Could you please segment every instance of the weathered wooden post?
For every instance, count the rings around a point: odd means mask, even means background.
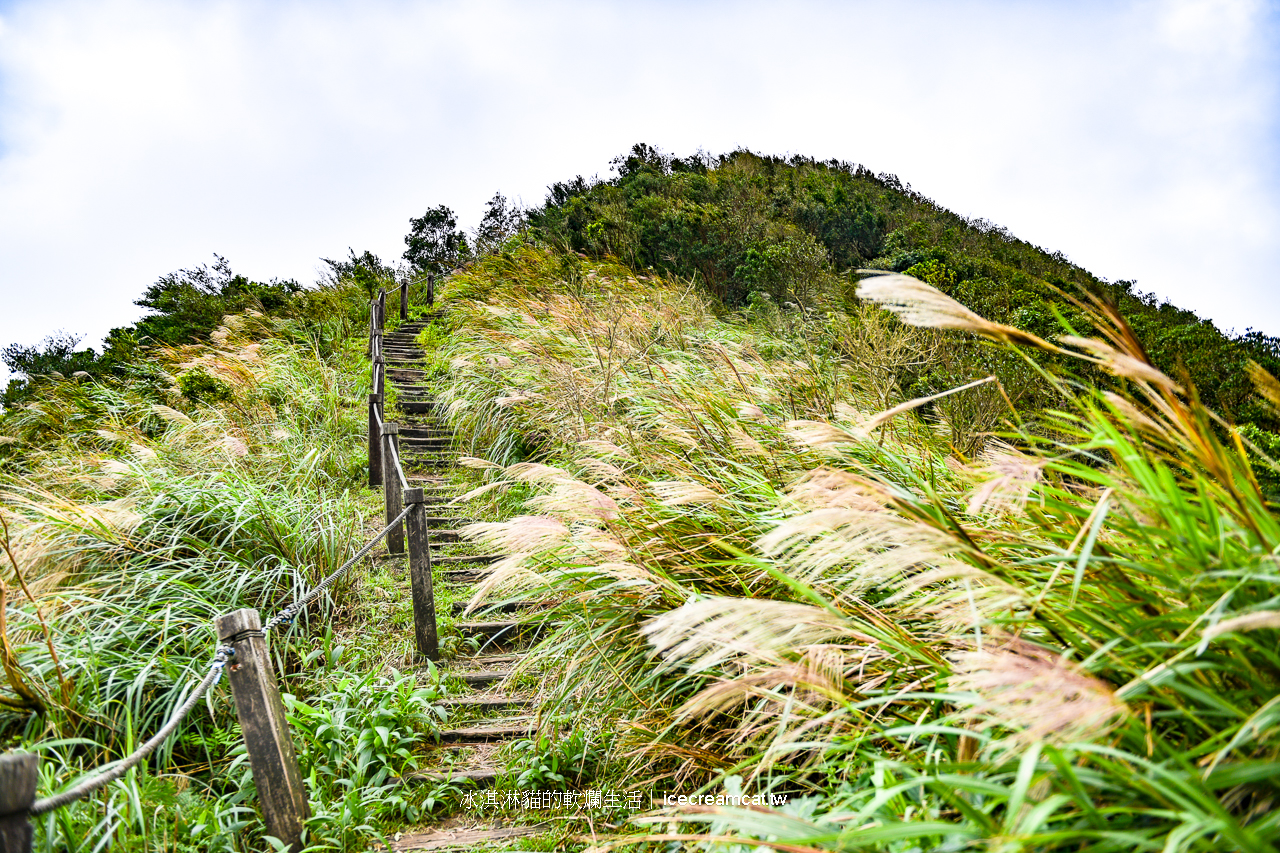
[[[405,322],[408,318],[408,293],[409,283],[407,279],[401,283],[400,290],[400,319]]]
[[[434,305],[434,292],[435,274],[429,274],[428,278],[427,301],[428,305]]]
[[[368,399],[368,458],[369,472],[368,479],[370,488],[382,485],[381,425],[380,420],[380,399],[376,393],[370,393]]]
[[[384,423],[382,427],[383,447],[382,446],[383,484],[385,503],[385,523],[389,524],[399,515],[403,508],[400,476],[396,470],[397,448],[399,425],[394,423]],[[405,550],[403,523],[397,523],[388,533],[386,538],[388,554],[403,554]]]
[[[432,562],[426,504],[422,487],[404,490],[403,500],[412,507],[406,521],[416,646],[419,655],[433,661],[439,660],[437,629],[433,589]]]
[[[38,779],[38,755],[34,753],[11,752],[0,757],[0,853],[31,853],[33,841],[33,829],[30,823],[28,811],[34,801]]]
[[[284,709],[258,611],[246,608],[217,617],[215,624],[219,641],[232,645],[235,653],[227,669],[237,714],[244,737],[253,778],[258,792],[267,833],[286,843],[294,850],[301,849],[301,836],[309,808]]]
[[[381,288],[379,292],[378,300],[379,310],[379,330],[385,329],[386,311],[386,296],[387,296],[385,288]]]
[[[380,413],[385,413],[385,406],[383,406],[385,399],[385,384],[386,364],[383,354],[379,353],[374,356],[373,364],[374,376],[372,393],[378,397]]]

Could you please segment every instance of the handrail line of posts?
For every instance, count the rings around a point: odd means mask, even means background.
[[[424,490],[410,485],[397,450],[398,424],[384,422],[385,361],[383,339],[387,292],[384,288],[370,304],[371,392],[368,397],[370,486],[383,485],[386,526],[342,566],[263,625],[258,611],[249,607],[220,616],[214,621],[219,644],[206,672],[162,727],[133,753],[66,790],[39,800],[34,799],[39,776],[37,753],[13,752],[0,756],[0,853],[31,853],[34,836],[30,819],[77,801],[123,776],[172,736],[189,711],[227,674],[263,813],[266,832],[284,842],[287,849],[300,850],[309,807],[267,642],[269,633],[288,624],[385,538],[390,554],[404,553],[407,533],[417,652],[425,659],[438,660],[438,639],[433,596],[431,549]],[[400,286],[400,319],[407,319],[408,282]],[[428,305],[434,302],[434,275],[428,277]]]
[[[438,660],[439,655],[432,572],[431,544],[424,489],[411,486],[400,458],[398,445],[399,425],[385,421],[385,382],[386,361],[382,346],[384,309],[386,293],[384,289],[371,304],[371,313],[378,321],[371,329],[370,352],[378,354],[372,368],[374,390],[369,399],[369,433],[370,485],[382,485],[384,493],[384,517],[389,520],[407,513],[402,527],[393,524],[387,538],[388,553],[404,554],[407,542],[414,613],[415,645],[419,656],[428,660]],[[434,303],[435,274],[429,274],[427,300],[429,305]]]

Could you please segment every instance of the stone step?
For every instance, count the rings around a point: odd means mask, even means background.
[[[522,640],[532,640],[544,631],[544,623],[533,623],[511,620],[499,621],[456,622],[454,628],[464,637],[484,638],[485,645],[502,645]]]
[[[441,572],[443,581],[454,584],[471,584],[479,582],[490,575],[490,571],[486,569],[454,569]]]
[[[531,609],[538,606],[542,602],[531,600],[519,600],[490,605],[484,605],[476,609],[478,613],[511,613]],[[466,609],[468,602],[462,601],[454,601],[451,607],[452,616],[462,615]]]
[[[430,439],[440,438],[443,439],[452,439],[454,436],[453,431],[446,428],[438,427],[430,427],[402,425],[399,434],[401,438]]]
[[[411,464],[416,468],[423,469],[439,469],[452,467],[453,463],[453,456],[425,456],[403,453],[403,460],[407,466]]]
[[[444,566],[465,564],[476,565],[487,565],[502,559],[502,555],[461,555],[457,556],[444,556],[436,558],[432,561],[436,565],[446,565]]]
[[[475,853],[477,849],[511,851],[519,848],[506,842],[544,832],[548,828],[544,826],[513,826],[509,827],[482,829],[456,829],[452,830],[434,829],[419,832],[399,834],[397,839],[390,841],[389,853],[414,853],[418,851],[434,851],[438,853]],[[430,781],[444,781],[443,778]],[[486,784],[493,782],[489,779]]]
[[[412,477],[407,477],[411,483],[423,488],[425,495],[428,499],[451,499],[461,494],[454,485],[442,482],[438,477]]]
[[[490,686],[504,680],[510,675],[510,671],[477,671],[473,672],[457,674],[454,676],[470,687],[474,688]]]
[[[422,450],[438,449],[442,451],[450,448],[453,443],[453,436],[432,436],[426,437],[406,436],[401,432],[400,445]]]
[[[533,729],[532,720],[521,724],[495,725],[482,725],[463,727],[441,731],[439,734],[441,743],[489,743],[499,741],[506,741],[528,736]]]
[[[447,708],[464,708],[482,710],[494,710],[527,706],[532,703],[530,697],[514,696],[464,696],[444,699],[436,703]]]
[[[429,770],[417,771],[406,776],[403,781],[411,783],[424,783],[435,784],[440,782],[449,781],[456,783],[470,783],[476,787],[491,786],[496,782],[501,770],[495,766],[475,767],[464,770]],[[416,848],[392,848],[402,850],[410,850]]]

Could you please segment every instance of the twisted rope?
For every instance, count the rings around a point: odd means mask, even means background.
[[[28,810],[29,815],[39,816],[77,801],[119,779],[156,750],[171,734],[201,699],[220,681],[227,662],[235,655],[232,645],[221,645],[217,650],[206,673],[183,703],[157,732],[130,755],[109,768],[63,792],[35,801]],[[414,506],[410,505],[337,570],[325,578],[308,593],[286,606],[262,627],[262,635],[289,623],[311,603],[323,594],[344,575],[397,525],[405,519]],[[393,441],[391,446],[397,472],[404,489],[409,487]],[[381,425],[381,417],[375,406],[375,414]],[[375,381],[379,366],[375,364]],[[380,295],[385,300],[385,288]]]
[[[235,654],[231,646],[220,646],[212,660],[208,672],[185,701],[174,713],[161,729],[133,753],[114,766],[86,780],[63,792],[35,801],[28,810],[31,815],[40,815],[76,801],[120,778],[149,755],[164,742],[196,704],[221,678],[226,663]]]
[[[402,488],[406,490],[410,488],[409,483],[406,476],[398,453],[397,442],[391,441],[389,444],[395,465],[395,469],[400,481]]]
[[[335,582],[348,572],[357,561],[371,551],[373,547],[387,535],[391,529],[406,517],[412,508],[410,504],[375,537],[362,548],[341,567],[324,579],[308,593],[285,607],[274,617],[265,624],[262,630],[264,635],[290,622],[312,602],[318,598]]]
[[[229,644],[218,647],[208,671],[185,701],[159,730],[132,754],[113,766],[63,792],[34,802],[28,811],[31,815],[38,816],[76,801],[120,778],[158,748],[172,733],[194,707],[220,680],[226,664],[234,655],[234,650]],[[290,622],[308,605],[319,597],[375,546],[397,524],[404,520],[413,507],[408,506],[374,538],[337,570],[324,579],[308,593],[285,607],[262,628],[263,635]]]

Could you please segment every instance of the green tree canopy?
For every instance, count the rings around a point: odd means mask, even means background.
[[[444,204],[430,209],[421,217],[410,219],[411,229],[404,239],[407,248],[403,256],[415,271],[439,274],[453,268],[470,256],[470,247],[464,233],[457,229],[456,214]]]

